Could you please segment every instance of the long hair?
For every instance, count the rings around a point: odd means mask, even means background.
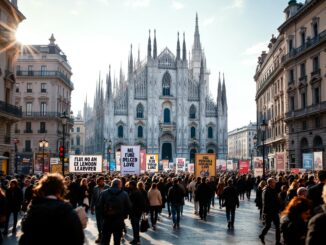
[[[65,185],[63,176],[57,173],[52,173],[54,174],[48,174],[43,176],[34,189],[33,189],[35,197],[43,198],[47,196],[53,195],[59,198],[59,199],[63,199],[63,198],[66,193],[66,185]]]
[[[282,217],[287,216],[288,216],[290,220],[301,218],[301,214],[306,211],[311,210],[312,204],[311,206],[311,201],[304,197],[297,197],[297,196],[291,199],[291,200],[284,210],[281,215]]]

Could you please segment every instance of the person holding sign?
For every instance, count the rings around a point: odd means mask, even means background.
[[[162,197],[160,192],[157,187],[157,185],[156,183],[152,183],[150,190],[149,188],[148,197],[150,205],[150,210],[151,222],[153,230],[156,230],[156,225],[158,217],[159,210],[161,209],[162,203]]]

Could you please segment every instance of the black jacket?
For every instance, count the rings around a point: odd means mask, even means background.
[[[41,199],[36,199],[32,201],[30,208],[22,221],[22,231],[23,233],[19,241],[19,245],[41,245],[45,244],[50,245],[64,244],[71,245],[82,245],[84,242],[84,235],[82,226],[78,216],[74,211],[71,205],[60,200],[43,198]]]
[[[200,183],[197,188],[195,192],[195,195],[197,199],[199,202],[208,203],[211,198],[211,190],[208,184],[204,183]]]
[[[15,188],[11,188],[7,189],[6,194],[7,201],[8,207],[8,211],[12,211],[16,212],[20,211],[23,200],[23,194],[21,189],[17,187]]]
[[[143,194],[138,190],[136,189],[137,190],[133,190],[129,193],[129,197],[132,205],[130,212],[130,215],[133,216],[140,217],[142,213],[146,211],[146,199],[145,199]]]
[[[308,230],[306,238],[306,245],[319,245],[325,238],[326,217],[326,205],[325,203],[322,207],[323,211],[322,213],[317,214],[311,218],[308,224]]]
[[[273,215],[278,214],[280,209],[280,205],[277,192],[275,191],[277,190],[270,188],[272,187],[267,186],[263,191],[262,196],[262,203],[263,213],[269,215]]]
[[[317,184],[308,189],[307,198],[311,200],[313,202],[313,206],[314,208],[318,206],[323,204],[322,194],[324,183],[321,183]]]
[[[224,202],[224,206],[228,208],[233,208],[237,206],[239,206],[239,200],[238,193],[237,189],[233,186],[232,185],[230,186],[225,187],[223,191],[221,196]]]
[[[173,205],[183,205],[184,203],[184,192],[181,187],[177,184],[173,184],[168,191],[168,202],[169,202]]]

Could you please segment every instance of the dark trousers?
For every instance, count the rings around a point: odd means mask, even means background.
[[[233,226],[235,218],[235,211],[236,207],[235,206],[233,207],[226,207],[226,214],[227,222],[231,222],[232,227]]]
[[[172,216],[173,222],[175,225],[179,225],[180,221],[180,214],[182,206],[183,205],[171,204],[172,212]]]
[[[171,203],[169,202],[167,202],[167,206],[169,217],[171,214]]]
[[[11,213],[13,213],[14,222],[13,225],[13,229],[16,230],[17,222],[18,215],[18,211],[8,210],[6,214],[6,218],[5,229],[6,233],[8,230],[10,218]]]
[[[141,215],[131,215],[130,218],[131,223],[133,231],[133,239],[136,241],[140,241],[140,233],[139,235],[140,229],[140,221]]]
[[[100,236],[101,236],[102,230],[103,218],[101,214],[100,215],[100,211],[96,211],[95,209],[96,221],[97,227],[99,235]]]
[[[114,245],[120,245],[122,236],[123,224],[124,223],[116,225],[110,223],[110,221],[105,221],[104,223],[103,221],[102,237],[101,244],[104,245],[108,245],[110,244],[111,236],[113,233]]]
[[[152,226],[156,225],[158,217],[158,213],[161,207],[162,206],[150,206],[150,212],[151,222]]]
[[[199,214],[201,219],[206,219],[207,215],[208,205],[208,203],[204,201],[199,201]]]
[[[250,200],[251,192],[251,188],[250,190],[246,190],[246,195],[248,200]]]
[[[279,214],[276,213],[276,214],[269,215],[265,214],[265,226],[262,231],[261,235],[264,237],[267,233],[271,226],[272,221],[273,222],[275,226],[275,228],[276,242],[280,242],[280,221]]]

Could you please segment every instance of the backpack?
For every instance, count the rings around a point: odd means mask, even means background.
[[[104,206],[104,215],[108,217],[113,217],[122,216],[123,214],[123,205],[121,199],[119,196],[122,191],[121,191],[114,193],[110,192],[110,194],[108,198],[107,197],[106,202]]]

